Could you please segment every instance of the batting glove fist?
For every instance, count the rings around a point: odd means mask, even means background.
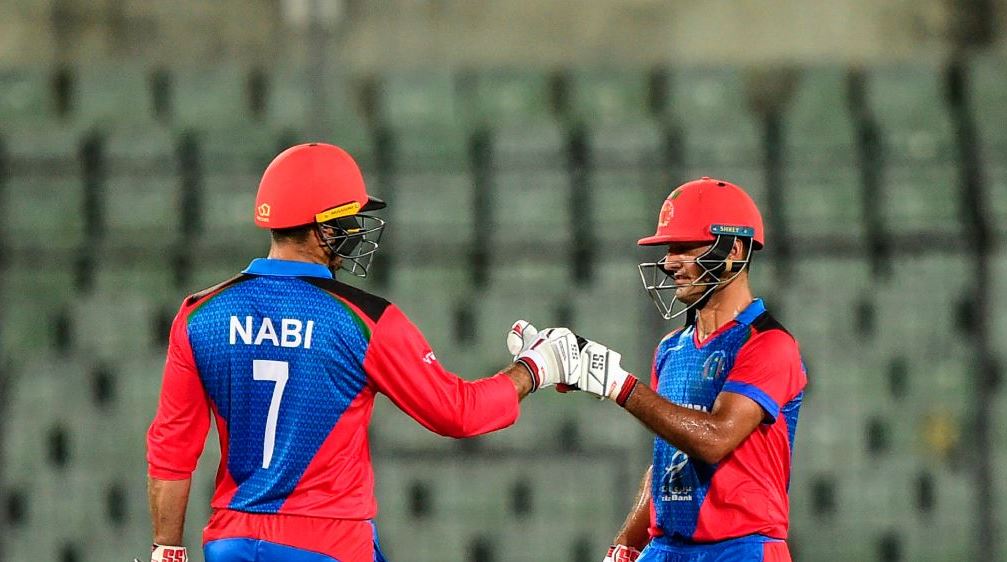
[[[538,389],[558,384],[573,384],[578,380],[581,366],[580,345],[577,338],[568,328],[549,328],[543,330],[517,354],[515,361],[524,365],[531,372],[533,385],[532,392]]]
[[[577,389],[596,395],[600,399],[611,399],[623,407],[639,381],[636,377],[622,369],[620,365],[621,359],[621,354],[611,350],[605,346],[596,342],[582,338],[578,338],[581,345],[581,357],[577,379],[575,385]]]
[[[611,545],[603,562],[635,562],[641,553],[639,550],[625,545]]]
[[[185,547],[179,546],[168,546],[152,544],[151,562],[188,562],[187,551]],[[140,562],[137,558],[132,562]]]

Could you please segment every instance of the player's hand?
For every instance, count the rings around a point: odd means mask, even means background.
[[[151,562],[188,562],[187,551],[185,547],[179,546],[169,546],[152,544]],[[141,562],[135,557],[133,562]]]
[[[596,342],[582,338],[578,338],[581,348],[581,357],[577,379],[574,385],[578,390],[588,392],[602,399],[612,399],[622,407],[639,381],[636,377],[621,368],[621,354],[611,350],[605,346]]]
[[[603,562],[635,562],[640,555],[640,551],[632,547],[624,545],[611,545]]]
[[[530,372],[533,384],[532,392],[538,389],[558,384],[573,384],[579,379],[580,365],[580,345],[577,338],[568,328],[549,328],[543,330],[517,354],[515,361],[524,365]]]
[[[530,323],[524,320],[518,320],[512,326],[507,336],[506,342],[508,350],[512,356],[516,359],[519,354],[528,349],[538,334],[538,330]]]

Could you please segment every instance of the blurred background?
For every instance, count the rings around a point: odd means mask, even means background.
[[[635,265],[660,253],[638,251],[634,240],[653,231],[661,201],[676,184],[705,174],[744,185],[767,220],[767,245],[752,268],[757,293],[801,342],[811,379],[797,434],[791,490],[792,550],[797,561],[1006,560],[1007,549],[1007,404],[999,383],[998,348],[1007,343],[1007,231],[1007,0],[769,0],[758,2],[659,0],[175,0],[7,0],[0,7],[0,558],[11,561],[104,562],[144,554],[150,539],[145,492],[144,434],[156,406],[167,328],[182,297],[231,276],[268,248],[268,236],[251,225],[257,179],[273,154],[294,143],[319,139],[344,146],[361,162],[370,191],[388,200],[386,236],[364,287],[397,302],[426,334],[444,365],[470,379],[490,374],[508,361],[503,338],[513,319],[567,325],[622,352],[625,367],[646,374],[655,344],[677,324],[662,321],[642,289]],[[650,459],[651,435],[613,404],[546,393],[527,399],[516,427],[480,439],[455,441],[428,434],[381,397],[373,415],[372,438],[383,543],[392,562],[598,561],[603,557]],[[187,526],[189,547],[198,547],[219,455],[213,434],[194,483]]]

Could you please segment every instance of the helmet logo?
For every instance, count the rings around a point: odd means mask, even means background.
[[[670,197],[663,203],[659,216],[659,220],[658,227],[666,227],[674,216],[674,205]]]
[[[271,211],[271,206],[267,203],[262,203],[257,207],[256,212],[257,212],[256,217],[258,221],[264,222],[268,222]]]

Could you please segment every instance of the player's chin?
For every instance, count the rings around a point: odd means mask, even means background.
[[[675,293],[677,300],[688,305],[693,304],[701,299],[704,293],[704,288],[699,286],[688,284],[684,284],[677,287]]]

